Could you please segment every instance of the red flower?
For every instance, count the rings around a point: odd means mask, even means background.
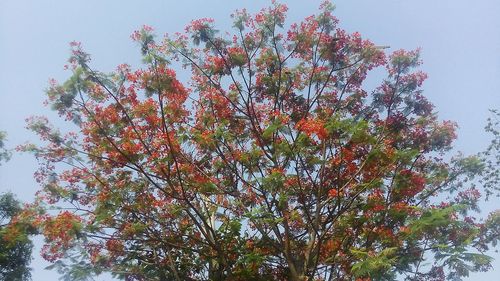
[[[339,194],[338,190],[334,188],[333,188],[329,190],[328,195],[331,197],[337,197]]]
[[[297,121],[296,128],[300,131],[302,131],[308,135],[309,137],[314,134],[321,140],[325,140],[328,136],[328,132],[325,128],[325,124],[322,120],[316,119],[301,119],[298,123]]]

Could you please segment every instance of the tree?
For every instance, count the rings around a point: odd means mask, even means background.
[[[398,50],[388,55],[382,47],[339,28],[330,3],[325,1],[319,14],[285,28],[286,6],[276,3],[253,16],[243,10],[233,13],[234,36],[220,35],[211,19],[192,20],[185,33],[157,40],[148,25],[131,35],[141,48],[145,66],[136,70],[124,64],[108,74],[93,69],[88,55],[77,42],[73,42],[69,68],[73,75],[62,85],[53,80],[47,92],[51,107],[75,126],[75,131],[65,134],[51,126],[46,118],[31,118],[28,126],[46,142],[45,146],[25,145],[24,149],[35,153],[42,164],[35,177],[43,187],[36,202],[19,217],[40,228],[46,239],[43,256],[61,269],[71,280],[106,271],[126,280],[355,280],[443,280],[447,277],[457,280],[471,272],[489,269],[491,258],[483,254],[498,241],[498,212],[483,223],[474,218],[483,189],[472,180],[486,169],[483,158],[477,156],[446,158],[455,137],[455,123],[440,120],[420,88],[427,75],[415,69],[420,65],[419,52]],[[367,91],[362,83],[370,71],[378,67],[385,68],[387,75],[375,89]],[[186,69],[191,78],[181,82],[173,68]],[[48,206],[59,208],[45,213],[39,210]]]
[[[14,218],[22,210],[20,204],[11,193],[0,194],[0,280],[9,280],[16,281],[29,280],[31,276],[29,265],[31,260],[32,243],[27,236],[29,225],[17,224]],[[10,152],[4,148],[4,140],[6,136],[5,132],[0,132],[0,166],[2,161],[10,158]]]
[[[483,183],[486,188],[486,196],[488,197],[496,192],[497,197],[499,196],[498,192],[500,189],[500,174],[499,170],[500,164],[500,110],[491,110],[492,116],[488,119],[488,123],[485,128],[487,132],[491,133],[493,135],[493,139],[490,144],[487,148],[481,155],[482,160],[485,165],[483,175]]]
[[[0,163],[9,159],[10,157],[10,152],[6,149],[5,148],[4,142],[6,137],[6,133],[2,131],[0,131]]]
[[[29,265],[31,260],[32,244],[27,235],[29,233],[34,234],[28,230],[28,226],[17,225],[12,220],[21,210],[21,206],[11,193],[0,194],[0,280],[10,280],[14,281],[31,280],[31,275]]]

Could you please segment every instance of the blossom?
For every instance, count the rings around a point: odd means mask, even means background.
[[[313,119],[309,118],[311,119],[302,119],[297,122],[296,126],[295,126],[297,130],[302,131],[307,134],[310,138],[313,134],[317,136],[320,140],[325,140],[328,136],[328,131],[326,130],[324,121],[323,121],[319,119]]]

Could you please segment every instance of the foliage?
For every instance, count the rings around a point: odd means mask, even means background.
[[[9,152],[6,148],[5,150],[4,143],[6,137],[6,133],[2,131],[0,131],[0,165],[2,161],[9,160],[10,156],[10,150]]]
[[[490,258],[483,254],[498,240],[498,212],[484,224],[472,217],[471,212],[477,210],[482,191],[494,192],[494,184],[481,188],[475,187],[473,179],[485,170],[484,158],[477,156],[445,159],[455,137],[455,123],[440,120],[420,89],[427,75],[415,69],[420,65],[419,52],[399,50],[389,54],[357,33],[350,34],[339,28],[331,3],[325,2],[319,14],[285,28],[286,6],[276,3],[252,16],[244,10],[233,13],[234,36],[220,35],[211,19],[194,20],[183,32],[157,41],[150,26],[134,32],[131,38],[140,44],[145,66],[134,71],[129,65],[120,65],[115,72],[108,74],[92,69],[89,55],[74,41],[70,61],[71,77],[61,85],[53,80],[47,92],[50,105],[62,116],[76,125],[76,131],[64,134],[52,127],[46,118],[31,118],[28,126],[46,142],[46,146],[25,145],[22,149],[34,152],[42,164],[35,177],[42,187],[35,204],[21,217],[40,228],[46,239],[43,256],[74,278],[84,278],[86,274],[107,271],[127,280],[393,280],[442,280],[446,277],[457,279],[473,271],[489,270]],[[376,67],[386,68],[386,77],[371,93],[362,85],[369,72]],[[182,66],[190,77],[187,83],[180,82],[173,68]],[[44,204],[65,210],[36,215]]]
[[[500,163],[500,110],[491,110],[492,116],[488,119],[488,123],[485,130],[493,135],[493,139],[485,152],[483,152],[481,156],[483,161],[485,164],[483,184],[487,187],[487,196],[491,196],[495,191],[498,197],[498,191],[500,191],[500,175],[499,171]]]
[[[0,194],[0,280],[10,280],[14,281],[31,280],[31,275],[29,265],[31,260],[32,244],[27,235],[32,234],[34,230],[28,226],[16,223],[15,217],[21,210],[21,206],[11,193]]]

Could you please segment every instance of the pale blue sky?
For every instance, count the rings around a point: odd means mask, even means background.
[[[24,129],[24,119],[31,115],[48,115],[55,120],[55,115],[42,105],[48,78],[55,78],[63,82],[68,73],[62,70],[69,53],[68,41],[81,41],[85,49],[92,54],[94,67],[103,70],[113,70],[116,65],[126,62],[132,65],[138,65],[140,58],[139,50],[129,37],[132,31],[145,24],[153,26],[159,34],[181,31],[190,20],[203,17],[213,17],[221,29],[228,29],[230,25],[229,14],[239,7],[255,11],[270,4],[270,1],[217,0],[209,1],[184,0],[180,1],[154,0],[135,1],[115,0],[100,1],[96,0],[77,1],[59,0],[0,0],[0,130],[8,131],[10,147],[34,139],[33,135]],[[380,45],[389,45],[393,49],[422,47],[423,68],[430,76],[425,85],[425,93],[436,106],[441,118],[455,120],[460,127],[456,149],[469,153],[477,152],[487,146],[488,138],[483,131],[489,108],[500,108],[500,1],[494,0],[467,1],[463,0],[341,0],[333,2],[337,5],[336,14],[341,21],[341,26],[351,32],[358,31],[365,37]],[[21,200],[30,200],[37,187],[32,177],[37,164],[30,155],[15,155],[10,162],[0,167],[0,191],[13,190]],[[316,12],[320,1],[283,1],[289,5],[289,24]],[[37,247],[35,254],[33,281],[56,280],[58,274],[42,270],[47,264],[40,260]],[[475,274],[467,280],[500,280],[500,257],[497,253],[496,272]],[[491,210],[498,207],[500,201],[486,203],[485,209]]]

